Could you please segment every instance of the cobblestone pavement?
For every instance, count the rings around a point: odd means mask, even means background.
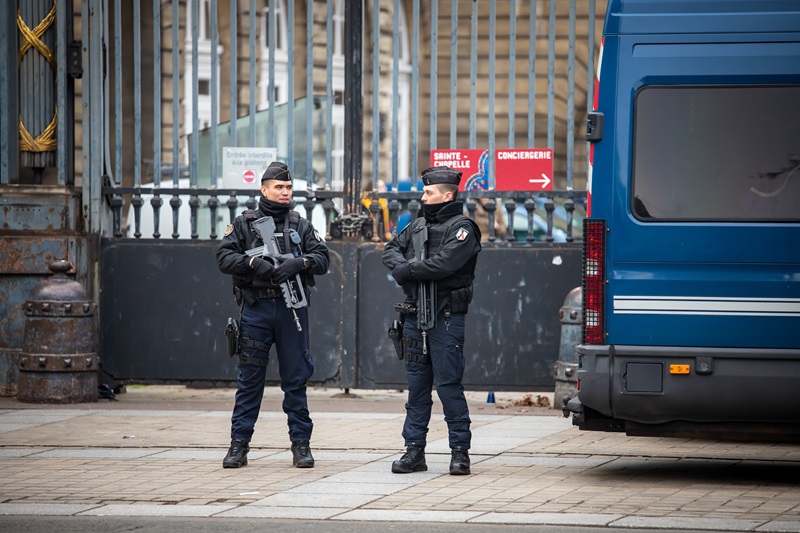
[[[473,433],[472,476],[448,476],[449,453],[445,426],[438,403],[428,436],[428,472],[400,475],[390,473],[390,464],[402,450],[401,428],[404,415],[402,391],[363,391],[311,390],[310,403],[314,426],[312,445],[317,462],[314,469],[292,468],[285,417],[280,410],[280,390],[268,388],[246,468],[224,470],[220,464],[228,445],[233,389],[196,390],[178,386],[132,386],[116,400],[69,406],[31,405],[0,397],[0,515],[209,517],[213,521],[227,517],[367,521],[403,521],[612,527],[732,531],[800,531],[800,446],[786,444],[732,443],[692,439],[632,437],[612,433],[580,432],[556,410],[528,405],[537,395],[497,393],[497,404],[486,404],[487,393],[469,393]]]

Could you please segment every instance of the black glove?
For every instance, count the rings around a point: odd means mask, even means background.
[[[304,262],[302,257],[295,257],[286,260],[279,265],[274,271],[272,278],[275,283],[279,284],[283,283],[297,274],[303,269]]]
[[[272,263],[260,257],[254,257],[251,264],[255,277],[263,281],[271,281],[275,268]]]
[[[416,299],[415,291],[417,287],[417,283],[412,281],[408,281],[401,286],[404,293],[408,296]]]
[[[406,262],[398,265],[392,270],[392,275],[396,282],[402,287],[413,280],[411,273],[411,262]]]

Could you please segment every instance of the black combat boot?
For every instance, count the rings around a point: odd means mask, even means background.
[[[408,446],[405,454],[398,460],[393,462],[391,469],[393,473],[407,473],[423,471],[427,471],[427,464],[426,466],[424,447],[414,446]]]
[[[238,468],[247,465],[247,454],[249,451],[248,443],[235,440],[232,440],[227,454],[223,461],[223,468]]]
[[[301,441],[299,442],[293,442],[291,448],[293,456],[293,466],[300,468],[314,468],[315,461],[310,450],[309,441]]]
[[[466,450],[454,449],[451,452],[451,460],[449,468],[450,475],[466,475],[470,474],[470,461],[468,453]]]

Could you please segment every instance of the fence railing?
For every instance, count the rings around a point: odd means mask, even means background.
[[[596,11],[604,10],[605,0],[578,2],[476,3],[463,0],[374,0],[362,4],[336,0],[251,0],[249,7],[215,0],[159,0],[150,12],[136,0],[115,3],[102,33],[110,45],[108,60],[114,83],[86,85],[83,97],[92,103],[102,95],[113,111],[107,130],[92,125],[98,147],[111,140],[106,150],[94,150],[83,160],[104,171],[103,191],[114,218],[111,229],[89,224],[105,235],[137,237],[217,238],[224,208],[246,206],[256,198],[222,180],[221,146],[274,147],[296,176],[314,189],[303,196],[329,236],[367,227],[371,240],[396,230],[416,203],[397,187],[417,175],[434,149],[488,149],[488,188],[494,188],[496,149],[543,146],[554,149],[553,183],[561,192],[468,193],[463,198],[502,199],[492,214],[503,212],[511,224],[505,237],[486,232],[494,242],[532,242],[576,238],[565,213],[579,214],[586,171],[585,145],[577,127],[592,103]],[[375,231],[375,218],[350,211],[363,196],[387,200],[388,230]],[[342,66],[352,62],[340,42],[364,53],[357,76]],[[366,151],[357,163],[346,164],[348,142]],[[186,180],[165,170],[178,165],[186,170]],[[422,136],[420,124],[429,121],[429,131]],[[163,162],[146,170],[147,159]],[[125,61],[126,46],[136,61]],[[133,32],[122,20],[131,15]],[[379,192],[381,183],[389,184],[391,191]],[[152,72],[142,65],[151,56]],[[101,45],[88,50],[99,57]],[[347,32],[347,24],[364,31]],[[249,27],[246,39],[238,31]]]
[[[108,187],[103,191],[111,200],[113,219],[113,234],[114,238],[155,239],[218,239],[227,224],[245,209],[256,209],[260,192],[256,189],[251,190],[185,187]],[[487,242],[521,245],[536,242],[571,242],[582,239],[581,221],[585,211],[586,191],[547,191],[532,193],[528,191],[461,191],[458,196],[465,206],[465,214],[474,220],[480,208],[485,211],[488,222],[484,237]],[[339,239],[343,233],[359,232],[363,238],[375,242],[385,242],[404,228],[412,218],[416,217],[421,207],[421,191],[364,193],[362,201],[362,213],[346,217],[341,211],[342,191],[294,190],[295,208],[329,239]],[[502,219],[506,228],[505,234],[497,234],[495,222]]]

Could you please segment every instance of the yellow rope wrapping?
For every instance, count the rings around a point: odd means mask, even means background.
[[[56,12],[56,1],[54,0],[52,8],[46,17],[32,30],[26,24],[19,10],[17,22],[20,33],[24,39],[18,54],[18,64],[21,64],[23,57],[30,49],[34,48],[42,54],[54,70],[56,69],[56,60],[52,52],[40,38],[54,23]],[[58,121],[58,113],[56,108],[52,122],[35,138],[28,132],[21,118],[19,122],[20,138],[20,151],[39,152],[53,151],[57,149],[56,128]]]
[[[34,139],[27,130],[21,119],[19,123],[20,135],[20,150],[30,152],[38,152],[55,151],[57,148],[56,129],[58,121],[58,113],[56,109],[53,119],[38,137]]]

